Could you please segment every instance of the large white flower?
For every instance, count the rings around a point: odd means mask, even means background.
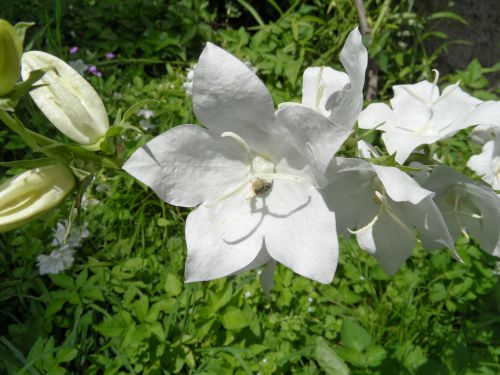
[[[488,141],[483,147],[482,153],[472,156],[467,163],[467,166],[496,190],[500,190],[500,133],[498,133],[493,140]]]
[[[469,126],[476,124],[470,116],[481,101],[462,91],[457,84],[446,87],[441,94],[437,85],[438,75],[436,70],[436,78],[434,83],[423,81],[415,84],[397,85],[393,87],[394,96],[390,101],[391,107],[383,103],[370,104],[358,117],[359,127],[365,129],[377,128],[384,132],[382,138],[389,153],[396,153],[396,161],[402,165],[414,149],[423,144],[431,144],[451,136],[458,131]]]
[[[188,253],[185,275],[186,281],[209,280],[278,261],[300,274],[323,283],[328,283],[333,279],[338,257],[338,245],[335,227],[335,215],[328,209],[317,188],[326,182],[324,173],[335,152],[345,140],[345,130],[335,124],[313,109],[301,106],[286,107],[275,113],[272,97],[264,85],[246,65],[219,47],[208,43],[200,57],[195,70],[193,82],[193,105],[196,116],[206,127],[187,125],[176,127],[157,137],[135,152],[123,167],[126,171],[152,188],[160,198],[171,204],[187,207],[199,206],[189,214],[186,224],[186,238]]]
[[[302,105],[312,108],[350,131],[355,123],[363,105],[363,88],[368,56],[367,51],[363,44],[361,35],[357,27],[348,35],[340,55],[340,59],[347,73],[327,67],[311,67],[306,69],[303,74]],[[292,105],[297,105],[297,103],[288,102],[280,104],[280,108]]]
[[[455,241],[462,234],[473,237],[479,242],[481,249],[493,255],[500,257],[500,198],[490,189],[462,175],[453,169],[445,166],[440,166],[435,168],[422,185],[437,194],[434,199],[441,212],[452,237]]]
[[[396,168],[371,164],[359,159],[348,159],[336,158],[329,167],[331,183],[322,191],[327,203],[337,216],[337,230],[346,237],[354,233],[361,248],[375,257],[387,274],[393,274],[411,254],[416,242],[415,228],[419,231],[421,243],[428,249],[449,248],[454,252],[454,245],[439,211],[432,199],[432,192],[421,187],[408,175]]]

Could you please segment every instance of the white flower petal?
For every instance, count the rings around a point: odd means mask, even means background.
[[[280,180],[275,180],[273,189],[265,200],[262,209],[265,213],[264,222],[262,229],[265,234],[266,247],[271,257],[301,275],[322,283],[330,283],[334,275],[338,259],[338,243],[335,225],[335,214],[329,211],[320,194],[316,189],[307,184]]]
[[[365,129],[372,129],[382,124],[391,119],[392,115],[392,111],[389,106],[383,103],[374,103],[371,104],[361,112],[358,118],[358,123],[360,128]]]
[[[274,106],[271,95],[263,83],[243,62],[224,50],[208,42],[199,59],[195,69],[193,84],[193,104],[196,117],[215,134],[219,134],[225,131],[230,131],[238,134],[249,143],[258,129],[271,133],[274,123]]]
[[[478,105],[469,115],[465,120],[466,123],[470,125],[490,125],[499,129],[500,125],[500,101],[486,101]]]
[[[378,208],[373,199],[373,195],[372,180],[375,174],[372,169],[362,169],[358,170],[349,170],[335,174],[331,174],[330,179],[331,183],[324,188],[321,192],[326,203],[331,211],[335,212],[338,232],[346,237],[350,236],[348,229],[353,230],[358,230],[364,227],[374,219],[378,212]],[[345,159],[348,160],[357,160],[355,159]]]
[[[375,253],[373,254],[387,274],[391,275],[398,270],[401,266],[412,253],[416,240],[414,235],[407,223],[403,222],[400,218],[401,216],[396,207],[391,207],[395,211],[392,216],[385,212],[382,213],[373,228],[373,239],[376,249]],[[399,220],[393,219],[395,215]]]
[[[395,132],[386,132],[381,135],[387,150],[391,155],[396,153],[395,159],[397,163],[402,164],[406,161],[411,153],[420,145],[433,143],[439,140],[439,135],[433,136],[415,136],[408,132],[399,131]]]
[[[361,110],[363,105],[363,89],[365,73],[368,59],[368,53],[362,42],[362,37],[357,27],[349,33],[343,48],[340,54],[340,59],[349,77],[351,88],[336,92],[329,97],[326,104],[326,109],[332,112],[331,119],[347,129],[352,129]]]
[[[189,214],[186,224],[186,241],[188,252],[188,257],[186,262],[185,277],[186,282],[210,280],[234,274],[246,269],[261,253],[263,245],[263,217],[262,212],[257,212],[252,205],[246,198],[247,190],[244,191],[216,204],[209,206],[201,205]],[[256,268],[266,262],[270,258],[261,257],[262,261],[260,264],[255,264]]]
[[[400,211],[404,213],[405,219],[409,224],[417,228],[424,248],[431,250],[447,247],[454,252],[454,244],[440,211],[430,196],[427,196],[417,204],[412,204],[404,202],[399,206]]]
[[[342,144],[347,138],[351,131],[333,122],[313,109],[303,106],[291,106],[286,108],[280,109],[277,113],[277,117],[281,125],[288,130],[291,137],[290,142],[300,152],[313,168],[315,172],[316,180],[319,186],[327,184],[324,178],[325,172],[331,160]]]
[[[338,71],[328,67],[310,67],[305,70],[303,75],[302,98],[302,104],[310,107],[320,112],[325,116],[329,116],[331,112],[325,109],[325,103],[332,93],[343,90],[349,82],[349,77],[346,73]]]
[[[408,113],[428,111],[429,107],[427,106],[439,97],[439,88],[431,83],[425,80],[414,84],[406,84],[393,86],[394,97],[390,101],[392,109],[403,114]]]
[[[426,197],[432,194],[432,192],[421,187],[408,175],[397,168],[377,165],[373,165],[373,168],[377,174],[385,189],[390,198],[396,202],[402,202],[407,201],[416,204]]]
[[[494,255],[500,238],[500,228],[498,224],[500,220],[500,199],[492,190],[466,177],[449,167],[437,166],[423,185],[436,193],[434,200],[441,212],[453,240],[455,240],[465,231],[478,241],[482,250]]]
[[[433,107],[433,114],[430,126],[438,130],[441,133],[440,140],[451,136],[458,131],[474,124],[473,122],[467,121],[468,116],[471,116],[476,107],[481,103],[481,100],[477,99],[466,93],[459,88],[453,85],[446,87],[443,91],[442,100],[440,99]],[[449,95],[445,96],[448,91],[452,92]]]
[[[153,189],[161,199],[171,204],[187,207],[192,207],[204,202],[216,199],[233,190],[242,183],[249,169],[247,156],[240,145],[232,139],[214,138],[203,128],[193,125],[183,125],[172,129],[158,136],[136,151],[124,165],[123,169],[133,176]]]

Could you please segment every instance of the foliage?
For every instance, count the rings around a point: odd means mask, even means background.
[[[35,264],[36,256],[48,252],[57,219],[69,215],[69,204],[22,228],[0,236],[0,372],[27,374],[51,373],[132,374],[190,373],[197,374],[299,373],[356,374],[495,374],[500,372],[500,331],[499,327],[500,287],[496,260],[465,240],[457,247],[464,264],[454,261],[446,251],[429,253],[417,248],[408,263],[390,279],[372,259],[349,240],[342,241],[340,265],[332,285],[319,285],[278,266],[272,296],[262,294],[256,272],[206,283],[184,284],[182,272],[186,252],[182,229],[188,212],[162,203],[154,194],[125,175],[111,177],[101,173],[92,184],[88,196],[100,201],[81,213],[80,222],[86,222],[91,235],[77,254],[76,265],[64,274],[40,277]],[[155,113],[150,122],[156,127],[140,133],[128,130],[124,135],[126,149],[131,151],[157,134],[177,124],[195,122],[189,98],[182,88],[187,69],[200,51],[205,40],[212,40],[251,63],[268,84],[276,101],[300,97],[301,73],[306,66],[334,62],[348,32],[358,20],[350,1],[271,1],[263,2],[233,1],[217,6],[204,0],[166,1],[19,1],[15,7],[2,4],[2,17],[37,21],[38,27],[28,34],[27,42],[70,60],[79,58],[102,69],[104,78],[86,76],[103,98],[112,121],[127,108],[145,97],[158,100],[147,107]],[[369,45],[370,56],[379,65],[379,96],[389,98],[391,85],[428,78],[438,54],[427,55],[423,42],[430,37],[445,38],[442,33],[428,29],[429,21],[442,17],[454,18],[453,14],[419,15],[412,10],[413,1],[366,1],[373,36]],[[482,68],[477,60],[448,79],[460,79],[465,90],[484,99],[498,98],[498,89],[491,89],[486,74],[499,68]],[[473,147],[464,131],[457,138],[444,144],[449,163],[461,169]],[[38,131],[52,137],[58,137],[29,100],[20,103],[25,112],[23,120]],[[27,155],[18,138],[0,129],[3,144],[1,160],[18,160]],[[140,117],[133,115],[127,120],[130,125],[139,126]],[[68,56],[68,47],[78,45],[80,52]],[[113,51],[118,57],[106,61],[104,53]]]

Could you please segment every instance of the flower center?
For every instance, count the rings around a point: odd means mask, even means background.
[[[237,142],[242,148],[246,154],[249,166],[249,171],[246,177],[238,186],[228,193],[211,202],[205,203],[205,206],[212,206],[241,192],[246,187],[248,188],[247,201],[257,197],[266,197],[272,190],[273,184],[273,180],[277,179],[281,179],[298,182],[305,181],[302,177],[294,175],[276,172],[274,163],[265,157],[253,151],[245,140],[240,136],[233,132],[223,132],[221,135],[222,138],[230,138]]]
[[[494,177],[498,180],[500,180],[500,156],[495,156],[492,161],[493,165],[493,171]]]

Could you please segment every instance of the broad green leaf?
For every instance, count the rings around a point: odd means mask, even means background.
[[[314,351],[314,355],[316,360],[321,368],[326,374],[331,375],[349,375],[349,369],[345,363],[328,344],[321,336],[316,339],[316,346]]]
[[[343,322],[341,330],[341,336],[344,347],[349,348],[353,348],[358,350],[362,352],[371,344],[371,338],[368,332],[362,327],[353,321],[346,319]]]
[[[248,326],[250,322],[247,317],[242,311],[235,307],[229,307],[224,314],[221,319],[223,325],[226,329],[231,330],[240,330]]]

